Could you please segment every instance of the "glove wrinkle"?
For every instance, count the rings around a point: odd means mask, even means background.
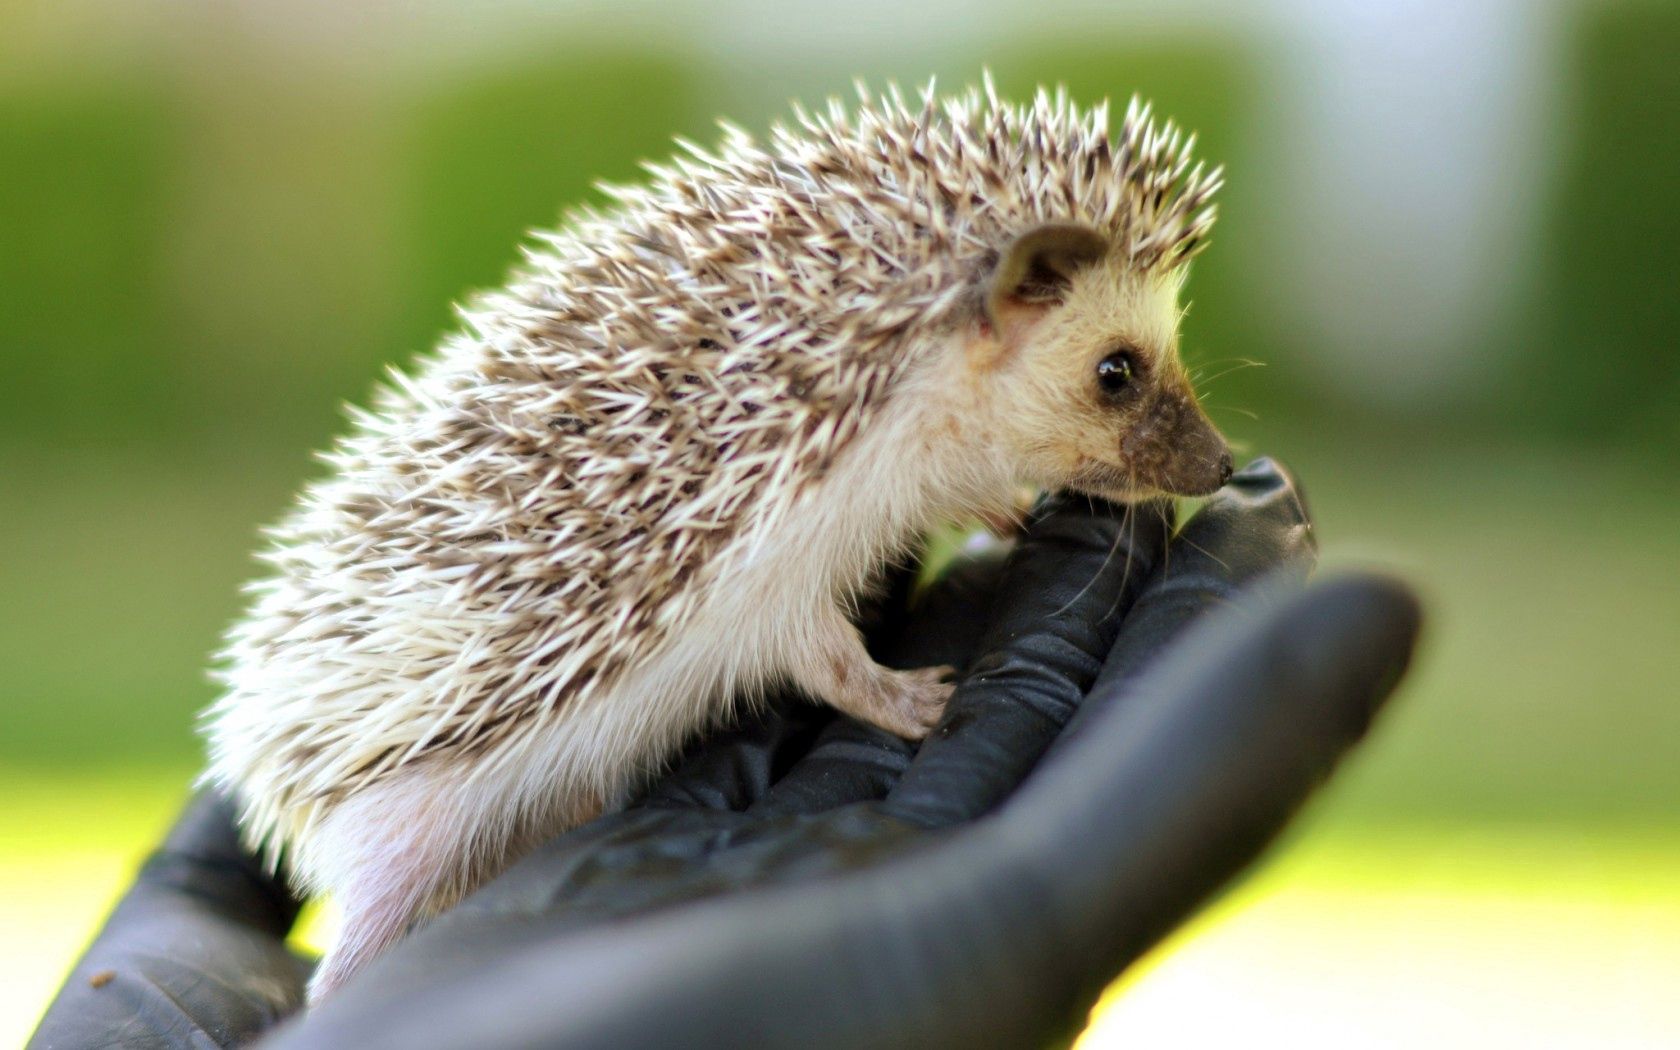
[[[881,799],[904,772],[914,752],[914,746],[888,733],[845,718],[835,718],[826,726],[808,753],[749,810],[757,818],[821,812],[838,806]]]

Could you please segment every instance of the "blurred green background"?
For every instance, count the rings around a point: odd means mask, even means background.
[[[527,230],[668,150],[672,134],[707,138],[718,115],[761,130],[790,100],[848,91],[853,76],[962,86],[989,65],[1008,93],[1063,81],[1081,101],[1141,93],[1202,135],[1201,153],[1230,167],[1221,222],[1192,279],[1186,355],[1222,375],[1206,388],[1215,416],[1244,449],[1281,456],[1302,476],[1319,519],[1326,566],[1387,566],[1423,588],[1435,618],[1403,700],[1268,866],[1117,990],[1087,1040],[1195,1046],[1259,1032],[1322,1046],[1680,1045],[1680,582],[1680,71],[1680,9],[1668,4],[1270,2],[1169,5],[987,2],[714,4],[182,2],[0,0],[0,906],[0,1036],[22,1037],[198,767],[192,717],[213,695],[202,671],[248,575],[257,526],[275,518],[381,368],[424,349],[452,324],[451,302],[500,278]]]

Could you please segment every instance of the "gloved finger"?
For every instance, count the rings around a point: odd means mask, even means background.
[[[287,950],[285,940],[300,905],[240,844],[231,805],[212,794],[202,794],[192,801],[159,850],[150,857],[47,1011],[30,1044],[40,1048],[103,1045],[146,1047],[229,1045],[244,1042],[299,1006],[310,967]]]
[[[1174,537],[1160,565],[1134,602],[1088,698],[1052,746],[1052,753],[1068,746],[1083,732],[1083,726],[1124,693],[1117,686],[1168,649],[1170,642],[1195,619],[1228,603],[1240,589],[1263,576],[1283,574],[1303,583],[1316,563],[1317,545],[1302,491],[1290,471],[1270,458],[1259,458],[1237,472]]]
[[[1156,503],[1124,508],[1079,497],[1060,497],[1032,522],[1011,558],[993,601],[993,613],[981,646],[983,652],[955,692],[943,718],[883,805],[901,819],[928,827],[948,825],[979,815],[1014,788],[1057,734],[1095,678],[1128,606],[1160,560],[1170,528],[1170,510]]]
[[[999,814],[998,829],[1045,919],[1038,948],[1068,979],[1063,988],[1042,990],[1072,1010],[1089,1004],[1103,984],[1183,920],[1211,893],[1252,861],[1363,733],[1408,666],[1422,618],[1418,603],[1406,586],[1382,577],[1360,574],[1298,592],[1291,583],[1262,587],[1262,594],[1196,626],[1130,687],[1126,702],[1103,707],[1080,740],[1046,761]]]

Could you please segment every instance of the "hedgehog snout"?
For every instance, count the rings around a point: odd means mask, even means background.
[[[1214,492],[1228,482],[1234,467],[1229,445],[1190,394],[1161,394],[1121,441],[1121,452],[1137,480],[1175,495],[1198,496]]]

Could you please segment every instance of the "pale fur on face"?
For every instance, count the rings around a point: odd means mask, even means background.
[[[1003,455],[1018,465],[1023,481],[1046,491],[1072,487],[1118,501],[1162,496],[1164,487],[1140,476],[1126,452],[1127,438],[1143,427],[1145,414],[1158,396],[1195,400],[1179,354],[1180,291],[1185,270],[1140,274],[1115,255],[1075,272],[1059,303],[1015,305],[993,323],[977,322],[968,333],[971,380]],[[1095,378],[1098,363],[1119,350],[1130,354],[1138,371],[1131,395],[1119,403],[1104,396]]]

